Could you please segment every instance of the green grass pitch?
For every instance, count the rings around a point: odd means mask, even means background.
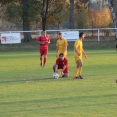
[[[49,51],[49,53],[46,68],[41,68],[39,64],[39,55],[38,51],[17,51],[1,52],[0,55],[0,117],[117,117],[117,83],[114,81],[117,77],[117,53],[111,49],[106,50],[85,50],[88,56],[88,60],[83,58],[84,67],[83,65],[83,75],[84,79],[82,80],[79,79],[75,80],[73,78],[75,68],[75,64],[73,55],[73,51],[68,51],[69,68],[70,72],[70,78],[65,78],[53,79],[52,76],[53,72],[52,67],[55,62],[55,51]]]

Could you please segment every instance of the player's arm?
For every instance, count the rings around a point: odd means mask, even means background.
[[[64,63],[63,69],[62,69],[60,74],[63,75],[61,74],[65,74],[63,73],[66,68],[68,65],[68,60],[65,60]]]
[[[76,41],[74,45],[74,51],[78,54],[76,55],[80,56],[80,53],[77,49],[77,48],[79,45],[80,44]]]
[[[50,36],[49,38],[48,45],[50,42]]]
[[[68,44],[66,40],[65,41],[65,46],[63,50],[63,54],[67,49]]]
[[[64,65],[63,68],[59,74],[61,75],[65,74],[62,72],[66,69],[66,65]]]
[[[55,73],[58,73],[58,65],[56,63],[55,68]]]
[[[48,41],[44,42],[48,44],[50,43],[50,37],[48,35]]]
[[[63,75],[61,74],[65,74],[62,72],[66,69],[66,65],[64,65],[62,70],[60,74]]]
[[[76,46],[74,46],[74,50],[78,55],[79,56],[80,56],[80,52],[77,50]]]
[[[58,55],[57,54],[59,49],[58,46],[58,42],[56,42],[56,56],[58,59]]]
[[[50,41],[50,39],[48,42],[49,45]]]
[[[67,46],[65,46],[63,50],[63,54],[67,49]]]
[[[56,57],[58,57],[57,52],[58,54],[58,47],[56,47]]]
[[[48,44],[50,43],[50,39],[49,37]]]
[[[87,56],[83,48],[82,50],[82,54],[83,54],[86,59],[87,57]]]

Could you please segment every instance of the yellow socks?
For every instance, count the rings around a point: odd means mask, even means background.
[[[82,74],[82,67],[78,68],[76,68],[74,76],[77,76]]]
[[[79,74],[81,77],[82,71],[82,67],[80,67],[79,70]]]
[[[77,76],[79,72],[79,68],[76,68],[74,76]]]

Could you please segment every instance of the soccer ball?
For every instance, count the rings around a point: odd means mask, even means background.
[[[53,74],[53,78],[58,79],[59,78],[59,74],[55,73]]]

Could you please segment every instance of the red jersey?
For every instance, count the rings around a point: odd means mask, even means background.
[[[68,59],[66,58],[65,57],[62,61],[59,57],[56,61],[56,65],[57,64],[59,68],[63,68],[64,64],[67,68],[68,66]]]
[[[49,36],[42,36],[44,35],[40,36],[38,39],[38,42],[44,42],[46,44],[40,44],[40,48],[48,48],[48,42],[50,42],[50,40]]]

